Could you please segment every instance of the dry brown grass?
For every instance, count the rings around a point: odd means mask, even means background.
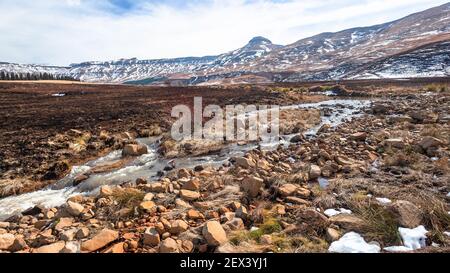
[[[409,146],[402,150],[396,150],[388,149],[384,158],[384,166],[391,167],[409,167],[413,169],[421,169],[422,165],[421,163],[422,159],[422,155],[413,150],[413,148]]]
[[[120,209],[125,208],[135,209],[142,201],[145,195],[145,193],[139,190],[131,188],[121,189],[120,188],[114,190],[112,196],[113,200],[116,202]]]
[[[385,245],[396,245],[401,244],[401,239],[398,230],[398,224],[396,218],[393,213],[380,204],[372,202],[367,196],[361,195],[355,195],[345,200],[347,205],[358,217],[364,220],[365,224],[363,228],[365,238],[379,242]]]

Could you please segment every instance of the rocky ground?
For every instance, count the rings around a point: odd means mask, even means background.
[[[450,92],[438,89],[421,92],[395,94],[381,93],[361,116],[348,121],[335,128],[322,127],[315,138],[302,137],[302,131],[318,123],[314,113],[310,113],[310,122],[293,122],[285,129],[298,135],[287,148],[281,146],[275,151],[252,150],[243,157],[236,157],[219,167],[198,166],[193,169],[175,169],[157,181],[149,181],[145,178],[118,186],[102,186],[97,196],[73,196],[64,206],[53,208],[35,207],[0,223],[0,252],[55,253],[97,252],[114,253],[267,252],[294,252],[298,253],[321,252],[450,252],[450,168],[449,164],[450,124]],[[126,154],[131,156],[146,153],[137,146],[126,146]]]
[[[204,105],[215,104],[222,106],[229,104],[251,103],[268,104],[286,104],[303,101],[317,101],[322,96],[311,96],[305,97],[295,92],[274,92],[268,89],[257,87],[232,87],[228,88],[214,87],[185,87],[175,88],[143,87],[119,85],[58,84],[42,83],[15,83],[1,82],[0,87],[0,159],[0,197],[24,193],[40,189],[66,176],[70,171],[71,167],[99,157],[130,143],[137,137],[145,137],[160,134],[162,130],[168,130],[171,120],[170,113],[173,106],[181,104],[192,106],[196,96],[202,97]]]

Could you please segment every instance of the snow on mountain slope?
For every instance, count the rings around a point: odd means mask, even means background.
[[[196,70],[199,66],[207,65],[214,61],[217,58],[214,56],[208,56],[204,57],[192,57],[172,59],[148,60],[143,60],[131,59],[108,62],[90,62],[78,64],[72,64],[69,72],[73,77],[78,78],[83,81],[94,82],[108,82],[119,83],[140,80],[148,78],[153,78],[180,73],[189,73]]]
[[[63,67],[51,66],[27,64],[17,64],[2,62],[0,62],[0,71],[7,72],[12,72],[24,74],[31,73],[29,74],[40,73],[47,73],[57,75],[65,75],[70,72],[69,71],[69,67]]]
[[[170,59],[150,60],[125,59],[107,62],[89,62],[74,64],[67,68],[35,65],[0,64],[0,70],[14,72],[44,72],[67,75],[88,82],[109,82],[116,83],[131,82],[137,84],[163,84],[170,83],[195,85],[200,84],[259,80],[263,82],[272,81],[335,80],[344,78],[385,77],[395,77],[399,75],[416,75],[439,76],[448,75],[448,47],[446,42],[450,41],[450,2],[441,6],[429,9],[392,22],[373,26],[354,28],[334,33],[324,33],[300,40],[290,45],[284,46],[276,45],[264,37],[254,37],[245,47],[217,56],[195,57]],[[439,48],[427,46],[432,44],[440,44]]]
[[[423,77],[431,77],[438,76],[443,77],[450,76],[450,41],[435,43],[406,53],[390,57],[386,59],[376,62],[365,67],[348,75],[347,78],[351,79],[384,78],[400,78]]]

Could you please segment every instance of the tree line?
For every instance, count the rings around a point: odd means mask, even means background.
[[[10,72],[0,71],[0,80],[12,81],[16,80],[27,81],[48,80],[74,81],[80,81],[70,76],[57,74],[53,74],[45,72],[43,73],[22,73]]]

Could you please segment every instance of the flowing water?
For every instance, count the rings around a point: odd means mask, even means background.
[[[121,158],[121,151],[115,151],[104,157],[89,162],[82,166],[75,166],[69,175],[46,189],[11,197],[0,199],[0,221],[37,205],[50,208],[62,205],[72,196],[81,194],[86,195],[96,194],[102,185],[117,185],[127,182],[132,182],[141,177],[152,179],[158,179],[166,166],[171,165],[177,168],[193,168],[199,165],[219,166],[227,162],[230,158],[243,155],[247,152],[258,147],[259,143],[252,143],[244,145],[232,144],[226,146],[218,153],[211,155],[181,158],[170,160],[160,157],[157,151],[159,138],[138,139],[138,141],[148,147],[148,154],[139,157],[122,168],[110,172],[92,175],[85,181],[77,186],[73,186],[73,179],[79,175],[87,172],[97,166],[118,162]],[[361,110],[370,105],[371,101],[361,100],[332,100],[323,102],[295,105],[283,107],[280,109],[319,109],[328,114],[322,115],[321,123],[305,132],[305,135],[311,137],[317,134],[318,130],[325,124],[329,124],[334,127],[349,119],[361,115]],[[288,145],[293,135],[286,135],[276,142],[263,145],[270,147],[275,147],[279,145]]]

